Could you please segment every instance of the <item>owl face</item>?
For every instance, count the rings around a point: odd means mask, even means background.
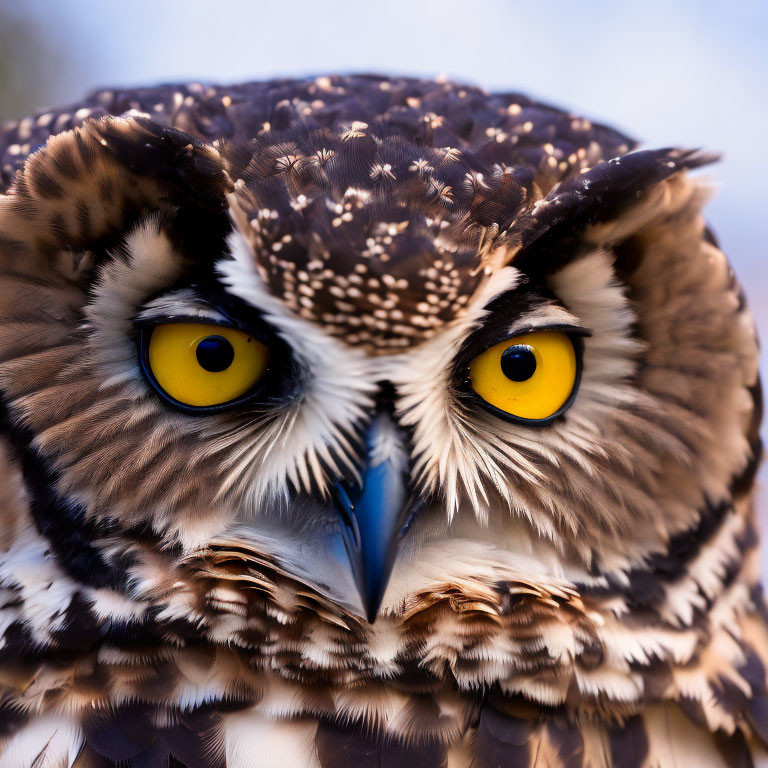
[[[448,88],[390,99],[379,114],[380,85],[360,87],[361,104],[342,102],[337,85],[307,82],[286,102],[277,99],[267,121],[254,95],[223,104],[240,112],[225,140],[168,115],[88,116],[30,156],[0,210],[3,269],[0,385],[17,442],[22,446],[37,533],[69,580],[87,586],[96,605],[119,593],[131,605],[161,602],[166,620],[183,622],[212,638],[254,649],[264,621],[346,627],[371,656],[376,630],[399,633],[395,648],[443,610],[484,637],[496,636],[481,616],[534,625],[554,604],[579,627],[586,610],[574,587],[609,591],[668,552],[672,543],[733,501],[736,479],[749,485],[756,452],[754,334],[726,261],[705,233],[698,214],[705,191],[684,174],[702,158],[677,151],[626,153],[624,137],[539,106]],[[461,674],[486,682],[498,679],[498,669],[468,664]],[[341,666],[337,658],[317,655],[308,666],[325,674]],[[466,99],[484,101],[468,125]],[[304,651],[323,643],[304,634]]]

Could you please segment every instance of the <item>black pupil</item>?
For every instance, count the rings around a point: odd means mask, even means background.
[[[197,360],[201,367],[210,372],[220,372],[225,370],[232,364],[234,357],[234,350],[231,344],[226,338],[217,335],[213,335],[204,338],[199,342],[196,348],[196,354]]]
[[[531,348],[523,345],[515,345],[507,348],[501,355],[501,367],[502,371],[507,378],[513,381],[520,382],[528,380],[533,376],[537,365],[535,356]]]

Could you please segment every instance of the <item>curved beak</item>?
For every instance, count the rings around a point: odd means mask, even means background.
[[[408,493],[408,457],[401,434],[389,415],[380,413],[371,424],[366,435],[367,459],[361,473],[360,483],[349,484],[341,482],[336,484],[336,505],[345,527],[345,543],[357,586],[369,623],[373,623],[379,610],[401,542],[417,512]]]

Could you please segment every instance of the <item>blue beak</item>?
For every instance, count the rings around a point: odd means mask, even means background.
[[[408,479],[407,470],[407,458],[398,440],[394,425],[389,416],[379,415],[371,425],[366,435],[367,459],[362,471],[360,484],[336,483],[336,499],[339,512],[345,525],[345,541],[350,561],[369,623],[373,623],[380,607],[399,546],[415,514],[411,512],[407,496]]]

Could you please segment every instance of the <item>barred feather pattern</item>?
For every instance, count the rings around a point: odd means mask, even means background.
[[[680,150],[635,151],[621,134],[514,94],[491,95],[461,84],[370,76],[96,93],[76,109],[35,116],[7,129],[2,146],[0,214],[0,519],[0,766],[421,767],[426,768],[747,766],[762,764],[768,739],[768,638],[753,500],[761,415],[755,334],[741,289],[700,215],[708,189],[685,173],[709,158]],[[170,410],[153,394],[136,365],[133,319],[183,315],[215,321],[222,317],[205,292],[210,286],[260,313],[292,352],[302,395],[245,411],[195,418]],[[359,471],[363,430],[385,381],[393,388],[393,412],[408,445],[410,484],[425,502],[398,553],[379,615],[371,625],[349,595],[350,581],[321,548],[332,482]],[[549,324],[587,327],[580,394],[564,418],[541,431],[510,424],[470,407],[462,389],[466,359],[488,327],[508,335]]]

